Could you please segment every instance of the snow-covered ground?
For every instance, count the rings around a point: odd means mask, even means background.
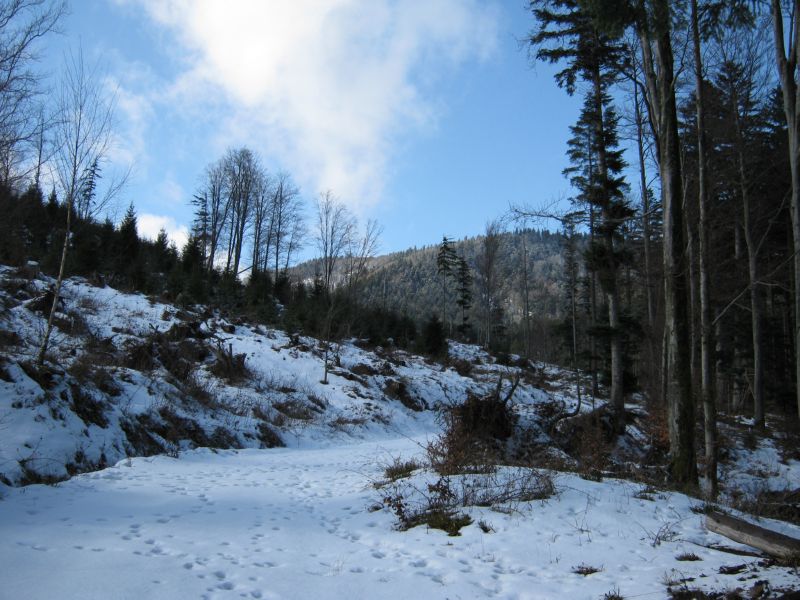
[[[411,439],[326,448],[223,451],[195,450],[178,457],[137,458],[54,486],[35,485],[8,491],[0,506],[0,564],[4,566],[0,597],[37,599],[140,598],[400,598],[599,598],[615,589],[625,598],[666,598],[666,581],[720,591],[751,588],[756,580],[769,580],[773,587],[795,588],[800,582],[788,569],[759,569],[757,560],[703,547],[728,541],[703,529],[703,517],[690,509],[699,503],[679,494],[655,494],[652,500],[636,498],[641,486],[621,481],[589,482],[572,475],[557,476],[558,495],[548,500],[521,504],[511,514],[478,508],[468,510],[475,520],[456,537],[422,527],[397,532],[393,515],[378,506],[380,496],[373,486],[391,456],[411,456],[420,449]],[[719,575],[720,566],[746,565],[738,575]],[[586,576],[574,572],[583,565],[600,571]],[[678,561],[680,554],[694,554],[699,561]],[[494,531],[484,533],[477,522],[482,521]]]
[[[698,500],[620,480],[586,481],[574,474],[552,473],[557,493],[548,499],[463,509],[473,519],[456,538],[423,525],[400,532],[395,514],[382,502],[388,494],[403,493],[412,504],[438,476],[421,468],[407,478],[386,485],[384,471],[398,456],[424,464],[424,447],[439,429],[434,409],[495,388],[499,375],[511,376],[516,368],[497,365],[482,349],[453,343],[450,349],[463,374],[398,350],[368,351],[348,342],[337,346],[328,384],[322,384],[322,351],[318,341],[243,323],[230,323],[218,314],[180,312],[171,306],[78,280],[69,280],[51,356],[57,365],[41,373],[30,367],[43,329],[43,315],[33,304],[49,280],[18,278],[10,268],[0,267],[0,473],[12,485],[42,477],[67,479],[54,485],[0,486],[0,599],[215,598],[550,598],[667,598],[669,587],[750,593],[757,581],[767,581],[773,590],[800,588],[796,570],[760,564],[760,559],[708,547],[720,544],[746,549],[705,530]],[[800,463],[783,459],[772,440],[764,439],[752,451],[740,444],[723,470],[723,485],[749,490],[800,488]],[[514,394],[514,407],[526,425],[535,426],[541,402],[573,406],[570,380],[556,367],[538,365]],[[219,374],[214,348],[244,357],[247,375],[234,383]],[[226,442],[239,450],[196,449],[198,439]],[[261,427],[268,427],[287,447],[266,449]],[[198,355],[184,379],[174,355]],[[800,530],[792,525],[768,521],[770,527],[799,537]],[[167,455],[126,458],[144,447]],[[155,362],[141,361],[142,347]],[[68,478],[71,472],[99,469]]]

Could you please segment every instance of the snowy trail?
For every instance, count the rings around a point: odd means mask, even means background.
[[[385,510],[369,511],[379,498],[372,485],[392,456],[409,456],[420,450],[411,439],[320,449],[245,450],[215,453],[205,450],[184,453],[179,460],[167,457],[139,458],[50,487],[38,485],[9,490],[0,502],[0,562],[4,567],[0,598],[16,599],[331,598],[598,598],[616,588],[626,597],[665,598],[664,578],[681,575],[719,590],[744,585],[735,577],[716,574],[720,565],[746,561],[693,545],[721,541],[701,528],[702,517],[691,512],[692,501],[676,493],[657,502],[635,498],[636,485],[622,482],[586,482],[574,476],[562,476],[560,495],[544,504],[534,503],[523,513],[509,515],[473,508],[472,517],[489,521],[497,533],[484,533],[474,524],[463,529],[460,538],[420,527],[404,532],[393,531],[394,517]],[[669,523],[676,538],[654,547],[646,536]],[[574,566],[585,563],[602,569],[588,578],[574,573]],[[675,554],[689,550],[698,553],[701,562],[675,562]],[[784,585],[797,584],[796,578],[775,571],[770,579]]]
[[[83,475],[55,487],[35,486],[13,491],[2,502],[0,513],[0,562],[10,566],[0,596],[11,598],[230,598],[373,597],[377,584],[383,597],[402,597],[412,587],[422,597],[450,597],[443,587],[446,572],[401,544],[386,543],[394,521],[390,514],[366,510],[377,500],[369,481],[381,472],[375,461],[386,461],[389,452],[410,448],[407,440],[377,446],[374,442],[340,449],[225,452],[219,454],[203,451],[188,453],[177,460],[164,457],[136,459],[98,473]],[[419,530],[406,535],[436,539],[444,550],[451,542],[443,533]]]

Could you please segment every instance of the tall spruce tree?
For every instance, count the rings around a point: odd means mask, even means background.
[[[117,239],[115,271],[126,279],[128,284],[138,287],[142,282],[144,271],[140,256],[140,242],[137,231],[137,216],[132,202],[128,208],[124,217],[120,224]]]
[[[473,285],[473,279],[470,267],[466,260],[463,256],[457,256],[456,284],[457,298],[456,302],[461,311],[461,323],[457,326],[458,331],[462,338],[466,338],[470,329],[469,318],[469,311],[472,305],[473,297],[472,287]]]
[[[621,432],[624,428],[624,374],[621,311],[617,282],[622,254],[618,246],[622,225],[632,214],[624,196],[625,183],[621,173],[624,167],[617,136],[617,117],[612,106],[608,90],[617,77],[625,48],[616,40],[602,31],[589,11],[577,0],[541,0],[530,3],[538,22],[538,30],[531,35],[530,43],[537,48],[536,57],[541,60],[566,63],[564,68],[556,74],[556,82],[570,94],[574,93],[579,79],[588,84],[577,133],[582,138],[571,145],[570,157],[580,174],[571,180],[591,210],[599,210],[600,222],[597,227],[598,239],[592,243],[586,254],[587,264],[598,274],[608,313],[608,338],[611,368],[611,402],[615,417],[615,430]],[[587,171],[581,167],[587,159],[595,165]],[[588,148],[578,148],[585,137],[590,140]]]
[[[442,324],[446,332],[448,328],[447,308],[449,293],[448,281],[454,276],[457,265],[457,256],[453,246],[453,242],[447,236],[443,236],[442,242],[440,243],[436,261],[437,267],[437,274],[441,277],[442,301]]]

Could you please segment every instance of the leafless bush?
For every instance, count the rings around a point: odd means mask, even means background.
[[[553,434],[560,446],[569,456],[575,460],[575,470],[584,478],[597,481],[602,479],[603,472],[607,471],[611,463],[611,452],[613,448],[613,430],[610,415],[604,407],[590,413],[585,413],[560,421]]]
[[[257,428],[258,430],[258,436],[262,446],[266,448],[281,447],[286,446],[280,437],[270,426],[265,423],[260,423]]]
[[[202,406],[211,410],[219,409],[220,404],[214,392],[210,382],[200,376],[197,370],[191,370],[186,376],[183,381],[182,386],[184,392]]]
[[[318,413],[309,406],[308,404],[294,398],[290,398],[286,400],[273,403],[273,407],[288,418],[301,421],[308,421],[313,419]]]
[[[89,393],[79,384],[70,385],[71,406],[74,413],[84,421],[87,425],[94,424],[102,428],[107,428],[109,423],[105,413],[106,407],[103,402],[95,398]]]
[[[394,458],[390,464],[384,469],[384,476],[390,481],[396,481],[410,476],[413,472],[422,466],[415,460],[403,460],[399,458]]]
[[[508,391],[502,395],[502,378],[493,393],[481,397],[470,395],[463,404],[456,404],[445,409],[442,414],[443,432],[440,437],[429,444],[427,449],[429,458],[434,469],[443,474],[453,474],[467,472],[481,472],[489,469],[505,456],[505,442],[512,436],[518,418],[512,409],[510,402],[519,380],[514,381]]]
[[[398,379],[387,379],[384,386],[384,392],[388,397],[399,401],[405,406],[411,410],[419,412],[425,409],[426,405],[419,399],[414,397],[409,391],[407,383],[402,377]]]
[[[450,366],[454,368],[458,374],[465,377],[470,375],[472,373],[474,365],[469,361],[465,359],[457,358],[450,358],[448,362]]]
[[[251,378],[251,374],[246,365],[246,354],[233,354],[232,344],[225,348],[219,342],[214,352],[216,360],[209,370],[214,374],[232,384],[238,383]]]
[[[339,431],[349,431],[351,428],[363,426],[368,420],[364,417],[347,417],[343,415],[340,415],[329,422],[330,427]]]

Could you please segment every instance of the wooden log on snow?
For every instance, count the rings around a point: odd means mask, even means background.
[[[800,540],[756,525],[744,520],[716,511],[710,511],[706,516],[706,525],[707,529],[735,541],[758,549],[774,557],[783,559],[800,557]]]

